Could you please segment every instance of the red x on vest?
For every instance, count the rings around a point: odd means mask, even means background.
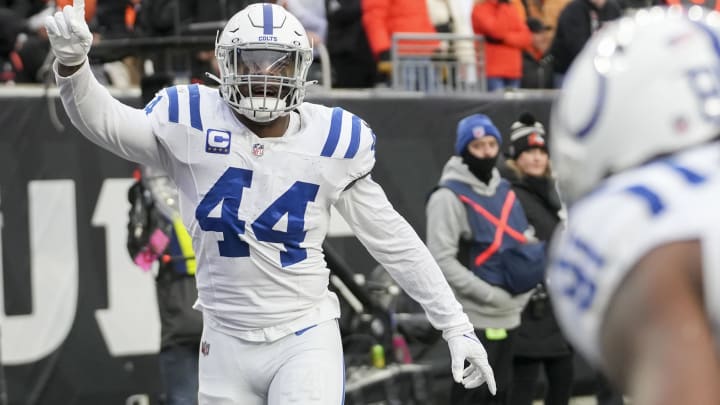
[[[526,236],[509,226],[507,222],[515,199],[515,194],[511,189],[508,193],[502,207],[500,218],[497,218],[483,207],[464,195],[458,195],[461,201],[471,206],[474,210],[485,218],[496,227],[494,239],[490,246],[475,258],[475,266],[479,267],[493,255],[500,248],[504,234],[507,233],[509,236],[523,244],[527,242]]]

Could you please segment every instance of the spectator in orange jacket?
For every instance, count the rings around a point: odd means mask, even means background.
[[[401,32],[424,33],[436,33],[435,29],[430,19],[427,7],[426,0],[362,0],[362,21],[372,53],[378,62],[386,62],[390,60],[391,41],[393,33]],[[421,45],[429,50],[440,44],[435,41],[431,42],[424,41]]]
[[[486,0],[474,6],[472,16],[473,29],[475,33],[485,37],[485,51],[487,86],[489,91],[493,91],[519,87],[522,74],[522,50],[530,46],[532,41],[531,34],[525,22],[526,16],[522,5],[518,0],[512,3],[508,0]]]

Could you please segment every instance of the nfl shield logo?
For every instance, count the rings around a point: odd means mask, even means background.
[[[474,139],[475,138],[479,138],[478,139],[484,136],[485,136],[486,133],[484,127],[480,126],[476,127],[475,126],[472,130]]]
[[[263,156],[264,152],[264,145],[259,143],[257,143],[253,145],[252,151],[255,156],[259,157]]]
[[[210,345],[208,342],[203,341],[201,344],[201,353],[204,355],[202,356],[207,356],[209,355]]]

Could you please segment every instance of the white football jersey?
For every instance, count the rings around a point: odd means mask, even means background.
[[[259,138],[239,122],[215,89],[197,85],[183,85],[162,90],[145,109],[162,150],[167,154],[164,164],[179,188],[181,214],[194,243],[197,260],[198,307],[210,315],[220,328],[249,340],[273,340],[306,326],[308,321],[317,322],[339,317],[339,305],[336,296],[328,291],[328,271],[321,250],[329,223],[330,207],[353,181],[369,173],[374,165],[374,134],[360,118],[342,109],[304,103],[291,116],[290,127],[284,136],[276,138]]]
[[[613,296],[635,264],[652,249],[674,241],[700,240],[703,250],[703,271],[706,307],[715,331],[716,341],[720,341],[720,246],[720,145],[715,143],[695,148],[611,177],[590,195],[577,203],[569,213],[568,228],[556,235],[552,248],[547,282],[559,322],[568,338],[583,355],[598,366],[602,366],[599,337],[605,313]]]
[[[161,166],[178,185],[181,216],[191,235],[196,254],[199,297],[196,306],[203,311],[205,322],[219,331],[252,341],[273,341],[314,324],[339,317],[338,297],[328,291],[329,273],[321,249],[329,224],[330,208],[333,204],[363,245],[409,295],[423,307],[431,324],[447,338],[474,330],[428,249],[405,219],[396,212],[381,187],[368,176],[374,164],[375,135],[361,119],[343,110],[305,103],[290,115],[289,126],[282,138],[260,138],[243,126],[216,90],[198,85],[178,86],[163,90],[142,110],[129,107],[115,99],[95,79],[86,63],[76,73],[67,77],[56,75],[62,101],[74,126],[91,141],[121,157],[148,166]]]

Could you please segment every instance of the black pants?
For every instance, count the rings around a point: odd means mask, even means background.
[[[573,379],[573,355],[543,359],[519,357],[514,358],[513,384],[510,404],[515,405],[532,405],[535,387],[539,377],[541,366],[544,370],[547,380],[547,387],[544,397],[544,405],[568,405],[571,394]]]
[[[468,390],[461,385],[453,382],[451,389],[450,404],[455,405],[505,405],[509,404],[509,395],[512,382],[513,360],[513,343],[515,334],[515,330],[507,330],[507,337],[501,340],[488,340],[485,329],[476,329],[475,332],[484,346],[488,354],[489,362],[493,370],[497,386],[497,392],[496,396],[491,395],[486,384],[474,389]]]
[[[597,392],[596,397],[598,405],[623,405],[624,401],[622,393],[612,387],[610,383],[602,374],[598,374],[597,387]]]
[[[198,401],[198,353],[199,349],[198,344],[184,344],[163,349],[159,354],[161,378],[164,388],[166,405],[197,405]]]

